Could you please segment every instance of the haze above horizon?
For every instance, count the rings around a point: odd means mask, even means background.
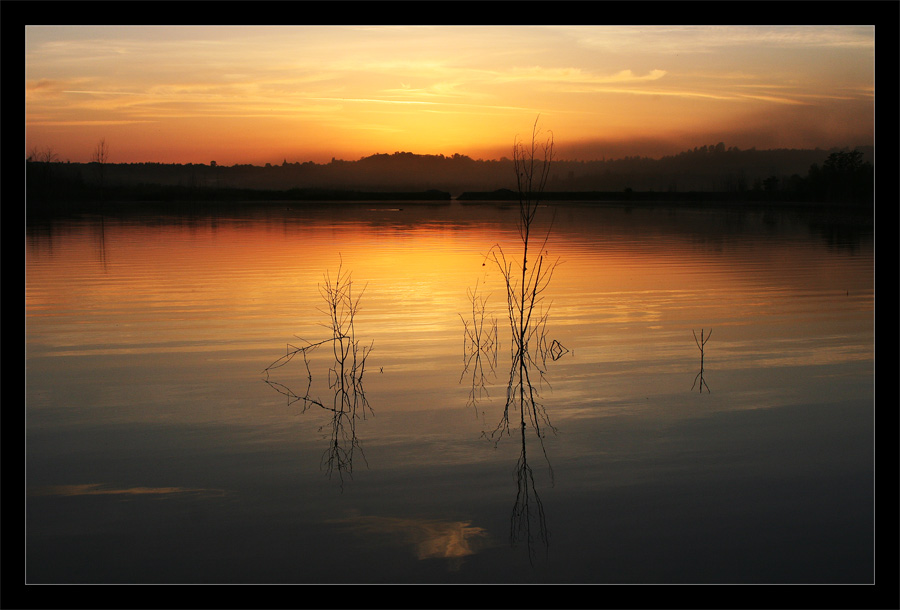
[[[481,160],[510,156],[515,136],[526,138],[537,115],[541,129],[554,132],[557,158],[588,160],[636,155],[657,157],[720,141],[742,148],[824,148],[867,145],[874,143],[874,85],[875,33],[873,26],[216,26],[27,26],[25,30],[26,152],[51,147],[61,161],[88,162],[101,137],[109,145],[111,163],[135,162],[249,164],[359,159],[376,153],[463,154]]]

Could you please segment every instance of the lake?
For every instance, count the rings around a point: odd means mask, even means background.
[[[456,202],[285,204],[167,214],[86,215],[29,222],[26,228],[26,581],[30,583],[304,583],[863,584],[875,582],[874,239],[871,218],[794,208],[549,203],[537,210],[528,263],[552,271],[532,323],[541,333],[527,345],[529,377],[520,387],[499,252],[511,263],[523,255],[515,206]],[[347,305],[322,297],[325,288],[352,289],[352,334],[337,339],[329,316]]]

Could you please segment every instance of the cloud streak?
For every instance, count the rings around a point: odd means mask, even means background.
[[[606,75],[589,73],[579,68],[570,67],[560,68],[546,68],[538,66],[523,68],[516,68],[507,73],[502,73],[497,76],[497,80],[503,82],[523,81],[528,82],[563,83],[604,84],[639,83],[658,80],[666,75],[666,70],[654,69],[643,75],[637,75],[630,69],[621,70],[613,74]]]

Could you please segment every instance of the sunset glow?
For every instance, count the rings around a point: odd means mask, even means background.
[[[461,154],[487,159],[509,156],[514,137],[528,130],[537,115],[555,137],[559,158],[585,160],[636,155],[656,157],[719,141],[742,148],[804,148],[871,145],[874,137],[875,37],[874,26],[706,27],[413,26],[197,27],[27,26],[25,46],[26,152],[51,147],[62,161],[87,162],[100,138],[107,140],[112,163],[140,162],[250,164],[358,159],[376,153]]]

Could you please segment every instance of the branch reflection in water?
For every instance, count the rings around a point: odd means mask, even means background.
[[[330,479],[336,471],[342,486],[345,475],[352,477],[354,456],[357,452],[365,459],[356,431],[357,421],[366,418],[367,412],[374,413],[365,395],[363,384],[366,360],[374,344],[364,345],[356,338],[354,319],[359,307],[359,301],[365,289],[354,297],[352,277],[340,267],[333,281],[327,272],[318,288],[327,306],[321,312],[327,315],[329,322],[325,327],[331,331],[333,337],[313,343],[308,341],[302,346],[287,345],[287,353],[264,369],[266,384],[288,398],[288,405],[300,402],[304,413],[311,407],[315,406],[331,413],[329,446],[323,454],[321,465]],[[333,352],[333,362],[328,371],[328,388],[334,392],[329,402],[312,395],[313,377],[308,356],[318,348],[330,344]],[[301,393],[294,392],[289,386],[269,379],[270,372],[289,363],[298,355],[302,357],[306,374],[306,389]]]
[[[549,551],[549,533],[543,505],[535,485],[534,472],[528,462],[528,430],[532,431],[548,467],[551,484],[554,474],[544,443],[546,429],[555,432],[540,395],[546,380],[548,360],[556,360],[569,351],[557,341],[548,342],[547,322],[550,308],[544,302],[544,295],[560,259],[550,260],[546,248],[550,232],[549,227],[534,262],[529,259],[534,223],[554,153],[552,135],[541,145],[536,121],[533,127],[530,147],[516,140],[513,152],[519,198],[518,230],[523,249],[521,261],[508,259],[501,246],[496,243],[485,256],[501,273],[506,290],[507,310],[511,333],[509,377],[504,408],[499,421],[492,431],[482,433],[497,446],[503,436],[511,436],[515,427],[521,442],[516,468],[517,493],[511,516],[510,539],[512,545],[524,540],[530,560],[534,560],[534,544],[539,540]],[[464,319],[464,369],[461,381],[471,370],[472,384],[468,405],[476,406],[478,399],[487,395],[483,361],[490,363],[490,374],[495,370],[498,345],[495,321],[491,320],[485,333],[486,299],[478,294],[477,288],[467,293],[472,305],[472,320]],[[519,411],[519,420],[512,423],[511,412]]]
[[[459,314],[464,327],[463,358],[464,368],[460,378],[460,383],[470,371],[472,386],[467,404],[478,413],[478,400],[489,397],[489,393],[486,385],[487,375],[495,375],[497,363],[497,353],[499,344],[497,320],[493,315],[486,321],[486,311],[487,297],[483,297],[478,294],[477,283],[474,289],[467,290],[467,295],[472,304],[471,315],[471,321]],[[486,376],[485,364],[488,368]]]
[[[701,334],[699,340],[694,330],[693,332],[694,338],[701,355],[700,366],[700,370],[695,377],[691,390],[697,387],[699,380],[699,393],[702,393],[704,385],[709,393],[710,390],[704,379],[704,355],[705,345],[711,336],[712,330],[704,337],[704,329],[701,329]]]

